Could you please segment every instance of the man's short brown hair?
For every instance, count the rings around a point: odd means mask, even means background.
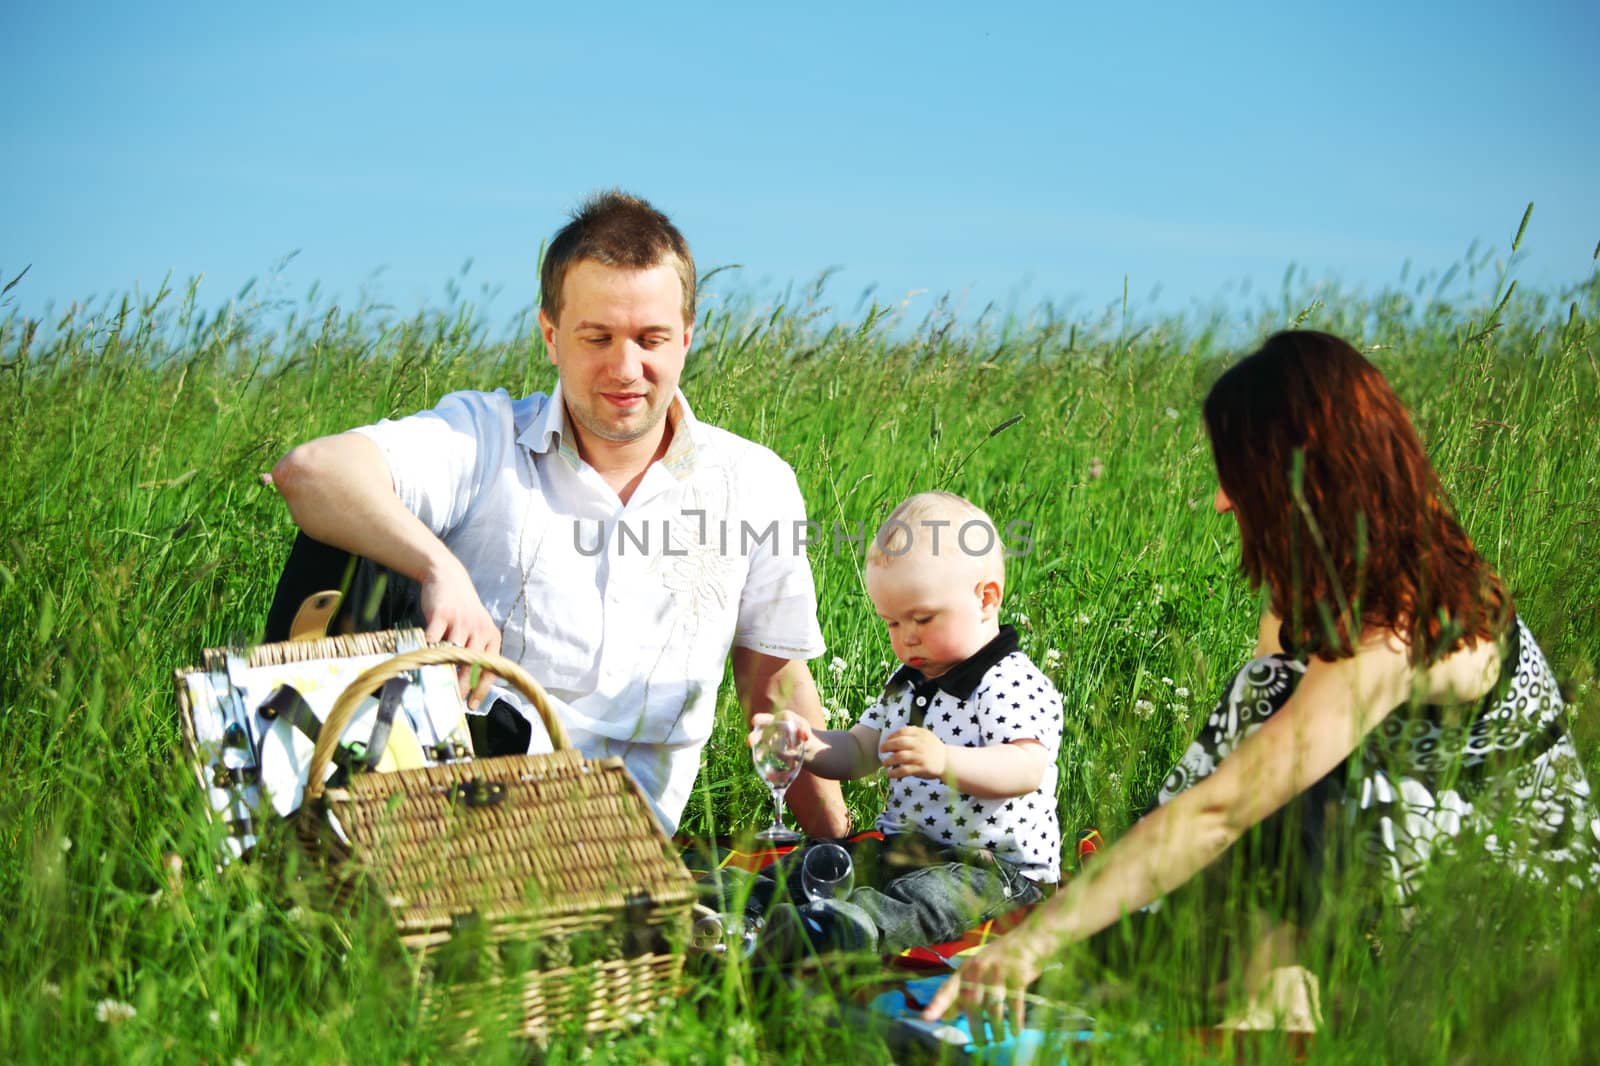
[[[696,277],[694,263],[686,240],[666,215],[641,198],[614,189],[591,196],[581,204],[567,224],[552,238],[541,268],[541,309],[553,323],[559,320],[565,276],[573,264],[588,259],[608,267],[644,270],[668,263],[677,271],[682,287],[682,311],[685,327],[696,322]]]

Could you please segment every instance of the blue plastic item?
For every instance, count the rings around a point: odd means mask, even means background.
[[[1019,1032],[1008,1032],[1003,1039],[994,1039],[995,1033],[983,1034],[991,1038],[982,1043],[975,1041],[963,1012],[954,1012],[945,1021],[924,1021],[919,1014],[950,975],[937,975],[908,981],[902,986],[879,994],[868,1004],[870,1013],[891,1022],[887,1035],[892,1045],[919,1048],[935,1055],[943,1052],[946,1061],[963,1061],[991,1066],[1031,1066],[1035,1064],[1068,1064],[1068,1046],[1100,1038],[1098,1033],[1082,1024],[1089,1020],[1076,1015],[1052,1018],[1048,1009],[1038,1013],[1046,1016],[1046,1028],[1029,1027]],[[1066,1022],[1055,1026],[1050,1022]]]

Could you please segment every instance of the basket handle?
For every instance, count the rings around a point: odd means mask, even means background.
[[[554,751],[570,749],[572,745],[564,726],[552,710],[544,690],[534,678],[513,661],[498,655],[447,645],[436,645],[394,656],[364,671],[347,686],[335,702],[321,729],[314,748],[304,787],[304,802],[316,801],[324,791],[324,776],[342,735],[364,698],[386,681],[419,667],[438,664],[475,665],[511,683],[530,700],[546,726]]]

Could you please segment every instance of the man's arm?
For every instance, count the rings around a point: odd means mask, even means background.
[[[820,730],[827,724],[812,677],[804,660],[784,659],[736,646],[731,655],[737,695],[748,719],[762,713],[770,714],[783,709],[791,710]],[[811,837],[843,837],[849,833],[849,820],[839,784],[802,771],[788,791],[786,798],[802,829]]]
[[[419,582],[428,641],[446,640],[464,647],[498,653],[501,635],[477,594],[466,569],[435,534],[403,505],[395,492],[390,466],[376,443],[359,433],[345,433],[309,441],[291,450],[273,467],[272,480],[300,529],[316,539],[366,558]]]

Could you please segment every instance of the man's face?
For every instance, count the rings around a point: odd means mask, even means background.
[[[672,265],[665,263],[643,270],[608,267],[591,260],[580,260],[568,270],[562,286],[558,326],[541,310],[539,320],[551,361],[558,369],[567,409],[576,427],[580,454],[588,457],[610,444],[626,444],[646,439],[660,440],[663,419],[674,397],[694,328],[682,320],[682,285]]]

